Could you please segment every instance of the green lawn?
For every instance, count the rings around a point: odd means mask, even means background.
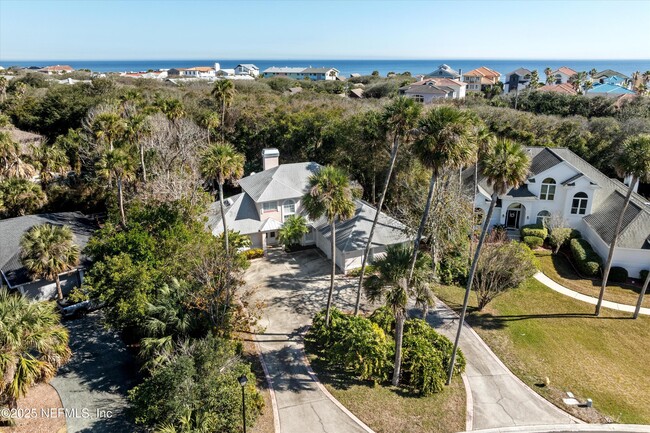
[[[390,386],[374,385],[370,382],[362,382],[343,374],[331,371],[321,362],[311,357],[312,366],[320,380],[333,395],[347,408],[377,433],[451,433],[465,430],[466,403],[464,386],[460,377],[456,377],[451,386],[446,388],[443,392],[427,397],[414,396],[402,390]]]
[[[495,300],[481,312],[472,311],[467,320],[507,366],[532,388],[561,407],[565,407],[561,401],[565,391],[571,391],[580,399],[592,398],[596,409],[614,421],[625,423],[650,423],[650,353],[647,349],[650,335],[650,317],[644,316],[637,320],[631,320],[629,314],[604,309],[600,318],[593,317],[593,306],[572,299],[552,291],[531,278],[524,286],[503,295]],[[462,302],[463,289],[456,287],[441,287],[437,294],[454,309]],[[584,409],[573,408],[574,415],[594,421]],[[534,385],[547,376],[550,380],[550,386],[543,388]],[[476,305],[476,297],[472,295],[471,304]]]
[[[568,288],[589,296],[598,297],[599,295],[601,281],[597,280],[585,279],[579,276],[567,258],[562,254],[552,255],[547,251],[540,253],[536,251],[539,269],[547,276],[558,283],[563,285]],[[623,285],[616,283],[608,283],[605,295],[605,300],[631,305],[636,305],[641,286]],[[650,296],[644,298],[643,307],[650,307]]]

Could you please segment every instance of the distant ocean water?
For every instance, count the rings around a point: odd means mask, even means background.
[[[577,71],[589,71],[594,68],[598,70],[611,69],[630,75],[635,71],[644,72],[650,70],[650,59],[634,60],[500,60],[472,59],[456,60],[451,59],[427,60],[346,60],[328,59],[294,60],[221,60],[217,59],[207,60],[115,60],[105,61],[87,60],[47,60],[16,61],[0,59],[0,67],[16,66],[27,67],[66,64],[76,69],[89,69],[96,72],[133,72],[181,67],[208,66],[218,62],[222,68],[233,68],[241,63],[253,63],[263,70],[271,66],[306,67],[333,67],[339,70],[342,76],[347,77],[352,73],[367,75],[376,70],[383,76],[390,72],[410,72],[414,75],[419,74],[426,74],[436,69],[439,65],[444,63],[457,70],[468,71],[483,65],[495,70],[504,75],[518,68],[537,69],[542,78],[545,67],[555,69],[562,66],[567,66]]]

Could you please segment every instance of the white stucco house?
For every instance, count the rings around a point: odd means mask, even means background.
[[[244,75],[246,75],[254,77],[258,77],[260,73],[259,69],[256,65],[252,64],[240,64],[235,67],[235,74],[239,76]]]
[[[573,76],[577,75],[577,72],[574,70],[565,66],[563,66],[551,72],[551,76],[552,76],[555,84],[564,84],[569,82]]]
[[[607,258],[610,242],[614,232],[618,216],[628,188],[624,183],[608,177],[566,148],[526,147],[531,160],[530,174],[524,185],[498,198],[490,225],[502,224],[511,229],[517,229],[524,225],[540,222],[553,215],[561,216],[571,228],[577,229],[603,259]],[[650,204],[641,195],[634,193],[627,209],[613,258],[613,266],[621,266],[628,270],[630,277],[638,277],[641,270],[650,268]],[[486,214],[490,205],[492,190],[479,170],[478,188],[475,197],[475,205],[479,213]],[[463,171],[463,185],[473,186],[474,168]]]
[[[399,94],[406,96],[424,104],[428,104],[437,99],[463,99],[466,95],[467,84],[457,80],[446,78],[427,78],[399,88]]]
[[[309,177],[320,169],[320,165],[314,162],[279,164],[279,153],[277,149],[264,149],[262,153],[264,171],[246,176],[238,182],[243,192],[227,198],[225,207],[228,229],[250,236],[253,248],[264,248],[277,245],[278,232],[286,218],[295,214],[304,214],[302,206],[302,198],[307,191]],[[361,266],[362,258],[371,225],[376,214],[376,208],[361,200],[355,200],[356,209],[352,219],[336,223],[336,265],[344,272]],[[387,245],[410,243],[414,237],[407,233],[406,227],[398,221],[381,212],[373,240],[370,257],[383,253]],[[331,258],[331,233],[329,224],[324,217],[316,221],[308,221],[310,231],[302,239],[301,245],[315,245],[329,258]],[[209,228],[215,236],[224,233],[219,202],[215,202],[210,208],[207,223]]]

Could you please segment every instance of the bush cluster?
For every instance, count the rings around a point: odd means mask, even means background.
[[[264,256],[264,250],[259,248],[254,248],[244,251],[244,252],[246,259],[250,260],[253,259],[260,258]]]
[[[325,312],[321,311],[314,318],[312,325],[305,338],[306,347],[309,352],[317,354],[330,365],[340,367],[363,380],[385,381],[394,366],[394,341],[391,336],[394,332],[395,321],[392,313],[387,307],[380,307],[369,318],[344,314],[332,308],[329,328],[325,326]],[[449,339],[440,335],[424,321],[419,319],[410,319],[405,322],[404,330],[402,366],[402,383],[414,392],[424,395],[442,391],[446,378],[446,373],[450,362],[453,345]],[[455,373],[464,372],[466,361],[460,350],[456,358]]]
[[[525,225],[520,228],[520,233],[522,238],[529,237],[538,237],[543,240],[548,237],[548,229],[538,224],[528,224],[530,225]]]
[[[624,283],[627,282],[628,278],[628,272],[625,268],[616,266],[614,266],[610,268],[610,271],[608,279],[608,280],[612,282]]]
[[[544,242],[544,239],[540,237],[534,236],[524,236],[523,241],[529,248],[533,249],[538,248],[542,246]]]
[[[598,276],[602,263],[600,256],[594,251],[588,241],[580,238],[575,238],[570,241],[570,248],[574,259],[581,273],[587,276],[595,277]]]

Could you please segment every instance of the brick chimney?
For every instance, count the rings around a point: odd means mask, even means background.
[[[266,148],[262,150],[262,154],[263,170],[267,170],[279,166],[279,152],[277,148]]]

